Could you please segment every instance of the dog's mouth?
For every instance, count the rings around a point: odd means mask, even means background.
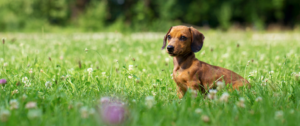
[[[171,56],[175,56],[177,55],[172,52],[169,52],[167,53]]]

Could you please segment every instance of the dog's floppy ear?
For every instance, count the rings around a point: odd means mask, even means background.
[[[163,45],[161,49],[164,49],[166,45],[167,37],[172,28],[171,26],[170,28],[164,37],[163,44]]]
[[[196,29],[192,27],[190,27],[190,30],[192,34],[192,41],[191,48],[193,52],[197,52],[200,51],[203,45],[204,38],[205,38],[203,34],[201,33]]]

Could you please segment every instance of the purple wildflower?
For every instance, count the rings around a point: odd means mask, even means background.
[[[7,81],[6,79],[0,79],[0,85],[4,85],[8,82]]]
[[[124,102],[123,102],[119,100],[109,98],[112,100],[109,101],[109,102],[106,100],[106,102],[102,102],[102,104],[98,107],[100,108],[100,112],[102,119],[106,124],[111,125],[118,125],[124,123],[127,118],[127,110],[125,105]],[[105,97],[105,99],[106,99],[109,97]],[[102,98],[101,100],[103,100]]]

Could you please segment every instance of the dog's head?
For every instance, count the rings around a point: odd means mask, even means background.
[[[196,52],[200,51],[203,45],[204,38],[205,38],[203,34],[201,33],[196,29],[192,27],[180,26],[174,26],[170,28],[166,35],[165,35],[163,44],[162,49],[164,49],[167,43],[167,52],[172,56],[181,56],[187,54],[191,52]]]

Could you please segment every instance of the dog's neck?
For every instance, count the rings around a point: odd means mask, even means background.
[[[195,54],[192,52],[189,53],[185,55],[173,57],[174,68],[175,67],[177,67],[183,69],[189,68],[192,64],[195,57]]]

